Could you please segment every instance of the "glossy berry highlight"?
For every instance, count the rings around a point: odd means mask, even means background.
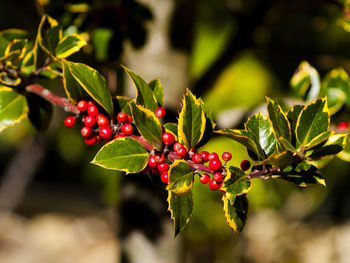
[[[209,164],[209,168],[214,171],[220,170],[222,168],[222,164],[220,160],[218,159],[214,159],[210,161]]]
[[[66,117],[64,121],[64,125],[68,128],[72,128],[75,124],[76,120],[76,118],[72,116],[68,116],[70,117]]]
[[[111,138],[112,134],[112,132],[111,128],[107,127],[102,127],[99,132],[100,137],[106,140],[110,138]]]
[[[121,130],[123,133],[123,134],[127,135],[131,135],[133,132],[133,126],[131,124],[127,123],[126,123],[122,126]]]
[[[200,176],[200,182],[203,184],[207,184],[210,180],[210,176],[208,174],[204,173]]]
[[[215,191],[215,190],[219,189],[219,184],[213,179],[212,178],[209,182],[209,187],[210,189]]]
[[[168,132],[164,132],[166,133],[163,133],[162,138],[163,143],[167,145],[170,145],[174,143],[175,139],[174,135]]]
[[[164,108],[160,107],[155,110],[155,114],[158,118],[162,118],[164,117],[166,112]]]
[[[162,171],[160,178],[163,183],[168,184],[169,182],[169,178],[168,173],[169,172],[165,171],[163,173]]]

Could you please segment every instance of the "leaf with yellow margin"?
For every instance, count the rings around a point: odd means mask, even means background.
[[[223,207],[225,215],[226,220],[229,227],[237,233],[240,233],[243,229],[245,225],[247,219],[248,209],[248,201],[246,195],[242,195],[238,196],[235,197],[234,202],[231,202],[225,195],[221,198],[224,203],[224,207]]]
[[[194,177],[193,169],[186,161],[182,160],[175,160],[173,164],[170,167],[169,172],[168,170],[169,176],[169,185],[167,186],[167,190],[170,190],[179,195],[185,194],[192,189],[193,185]]]
[[[171,191],[168,191],[168,211],[170,211],[172,220],[174,221],[174,237],[183,230],[188,223],[193,213],[193,195],[192,191],[188,191],[187,193],[182,195],[178,195]]]

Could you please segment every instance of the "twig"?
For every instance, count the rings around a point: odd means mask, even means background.
[[[42,97],[54,105],[56,105],[62,107],[65,111],[70,112],[75,114],[79,114],[81,112],[74,105],[70,103],[68,99],[57,96],[47,89],[44,88],[40,85],[35,83],[27,86],[25,88],[27,92],[31,92],[36,94]]]

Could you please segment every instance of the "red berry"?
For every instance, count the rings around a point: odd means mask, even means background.
[[[233,155],[229,152],[225,152],[222,154],[222,158],[224,161],[228,161],[231,160],[232,156]]]
[[[197,164],[199,164],[203,163],[203,159],[200,153],[195,153],[194,155],[193,153],[192,160],[193,162]]]
[[[176,153],[178,149],[183,148],[183,145],[179,142],[175,142],[173,146],[173,149]]]
[[[89,137],[92,133],[92,131],[90,127],[85,126],[81,128],[81,135],[84,137]]]
[[[125,135],[121,133],[119,133],[115,135],[115,139],[117,139],[125,137]]]
[[[85,144],[90,145],[90,146],[95,144],[97,142],[97,138],[95,136],[91,136],[84,139]]]
[[[155,158],[155,156],[150,156],[148,160],[148,165],[153,168],[156,167],[157,167],[158,164]]]
[[[209,175],[204,173],[204,175],[203,173],[200,177],[200,182],[204,184],[207,184],[210,180],[210,176]]]
[[[212,178],[209,182],[209,187],[211,190],[215,190],[219,189],[219,184],[213,179]]]
[[[209,168],[215,171],[217,171],[217,170],[221,169],[222,165],[221,161],[218,159],[214,159],[212,160],[211,160],[209,164]]]
[[[87,110],[88,105],[87,101],[83,100],[79,101],[77,105],[77,109],[81,112],[83,112]]]
[[[109,119],[104,116],[100,114],[98,115],[97,116],[97,123],[99,127],[105,127],[109,125]]]
[[[203,162],[207,162],[209,159],[209,152],[205,151],[201,151],[200,153],[203,159]]]
[[[217,153],[213,152],[209,154],[208,159],[210,161],[215,159],[219,159],[219,157]]]
[[[247,160],[243,160],[240,164],[241,169],[244,171],[248,170],[250,167],[250,162]]]
[[[345,130],[349,128],[349,126],[347,122],[343,121],[344,122],[340,122],[337,127],[339,128],[337,129]]]
[[[94,116],[98,115],[99,111],[97,107],[95,105],[91,105],[87,107],[87,111],[88,115],[93,116]]]
[[[218,172],[217,172],[213,174],[213,179],[217,182],[221,182],[223,178],[223,177],[222,173]]]
[[[130,123],[132,122],[132,117],[129,115],[127,115],[127,122]]]
[[[155,155],[156,162],[159,164],[166,162],[165,161],[165,155],[162,153],[160,154]]]
[[[100,137],[107,140],[108,139],[112,136],[112,132],[111,128],[107,127],[102,127],[99,132]]]
[[[67,117],[66,117],[64,121],[65,126],[69,128],[72,128],[74,126],[76,119],[75,117],[71,116]]]
[[[168,173],[169,172],[166,171],[162,172],[160,177],[162,182],[166,184],[170,183],[169,182],[169,178]]]
[[[158,167],[159,172],[164,172],[169,170],[169,166],[168,163],[160,163],[162,164],[158,164],[157,169]]]
[[[84,122],[85,126],[89,127],[93,127],[96,123],[96,121],[95,117],[89,115],[84,118]]]
[[[176,151],[176,152],[179,157],[185,157],[187,155],[187,151],[186,148],[182,147],[180,148]]]
[[[163,143],[167,145],[172,144],[174,143],[175,139],[174,135],[168,132],[164,132],[166,133],[163,133],[162,138]]]
[[[123,112],[119,112],[117,115],[117,120],[122,123],[126,123],[128,119],[128,115],[127,114]]]
[[[131,124],[127,123],[126,123],[122,125],[121,131],[126,135],[131,135],[133,132],[133,126]]]
[[[155,114],[158,118],[162,118],[164,117],[166,112],[164,108],[160,107],[155,110]]]

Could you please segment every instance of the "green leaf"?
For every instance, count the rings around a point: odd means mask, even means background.
[[[189,148],[194,147],[200,142],[204,134],[206,125],[206,119],[204,111],[203,112],[201,101],[199,100],[187,89],[186,93],[184,96],[182,103],[182,109],[179,115],[178,126],[178,133],[179,141],[184,145]]]
[[[163,103],[163,88],[161,84],[159,79],[154,79],[148,83],[148,85],[151,89],[152,90],[157,101],[159,106],[161,106]]]
[[[297,148],[304,146],[310,142],[314,138],[320,134],[328,130],[329,129],[330,119],[329,113],[327,105],[327,101],[324,97],[311,102],[307,105],[305,107],[300,114],[298,118],[295,131],[296,131],[296,137],[297,141],[296,144]]]
[[[21,83],[21,79],[20,78],[10,74],[4,71],[0,73],[0,83],[7,86],[17,86]]]
[[[202,108],[204,112],[206,121],[204,133],[202,138],[198,144],[196,146],[197,148],[201,147],[207,143],[211,138],[216,124],[215,123],[213,120],[212,113],[210,109],[207,106],[202,100],[203,99],[199,99],[199,100],[201,103]]]
[[[106,81],[100,73],[94,69],[86,65],[81,63],[77,63],[67,62],[70,71],[72,75],[84,90],[98,103],[105,109],[110,116],[113,116],[113,107],[112,98],[110,93],[107,87]]]
[[[269,156],[268,158],[257,164],[259,165],[264,164],[269,164],[273,166],[278,166],[276,167],[282,168],[286,167],[293,163],[293,160],[294,152],[289,150],[288,150],[281,152],[281,153]]]
[[[315,99],[319,96],[321,84],[320,86],[320,78],[317,70],[313,67],[307,62],[301,62],[293,76],[290,82],[292,88],[297,97],[306,100],[310,100]]]
[[[167,186],[167,190],[169,190],[173,192],[178,195],[182,195],[185,194],[191,190],[193,186],[194,176],[193,169],[186,161],[182,160],[175,160],[173,164],[171,165],[168,174],[169,172],[169,185]]]
[[[124,70],[126,71],[130,78],[133,82],[137,92],[136,97],[136,103],[148,108],[152,111],[154,112],[158,107],[158,105],[156,97],[152,90],[146,82],[138,75],[133,72],[127,68],[123,66]]]
[[[321,144],[325,143],[331,135],[333,135],[334,132],[330,131],[327,131],[320,134],[314,138],[307,144],[303,147],[303,150],[304,152],[312,149],[316,147]]]
[[[340,152],[337,156],[341,159],[345,161],[350,162],[350,137],[348,132],[347,137],[343,151]]]
[[[23,59],[24,56],[26,52],[27,44],[27,39],[14,39],[6,48],[4,54],[4,56],[0,58],[0,61],[3,62],[7,61],[7,64],[19,64],[20,60]]]
[[[72,103],[76,103],[84,97],[84,93],[81,86],[77,80],[74,77],[71,72],[69,68],[69,62],[62,60],[63,74],[63,79],[62,77],[63,84],[66,94],[68,98]]]
[[[28,37],[28,32],[24,30],[20,29],[16,29],[12,28],[11,29],[7,29],[2,31],[0,31],[0,36],[9,42],[13,41],[15,39],[24,39]]]
[[[55,60],[55,51],[61,38],[62,38],[62,32],[61,28],[56,20],[50,17],[51,16],[44,15],[41,20],[40,24],[39,25],[37,37],[38,43],[43,50],[44,51],[53,59]]]
[[[276,138],[282,137],[287,139],[287,140],[291,141],[291,130],[289,122],[287,118],[280,105],[275,102],[269,98],[266,98],[268,103],[267,105],[267,109],[269,116],[270,121],[271,121],[274,132]]]
[[[176,123],[167,123],[163,125],[164,128],[166,132],[169,132],[173,134],[175,138],[176,142],[177,140],[177,135],[178,127]]]
[[[135,100],[131,100],[129,104],[131,108],[133,119],[137,128],[139,132],[152,146],[158,150],[162,150],[162,127],[159,120],[156,116],[154,112],[135,103]]]
[[[6,128],[11,126],[21,121],[23,118],[27,116],[28,111],[28,107],[27,102],[24,96],[16,92],[10,88],[0,86],[0,132]]]
[[[285,181],[289,182],[301,187],[306,187],[310,185],[316,184],[320,184],[324,186],[326,186],[325,181],[322,175],[317,172],[317,168],[314,166],[305,163],[301,163],[298,167],[294,169],[292,168],[285,172],[286,171],[284,171],[277,175],[273,175],[273,178],[277,179],[281,179]],[[305,168],[303,167],[304,165],[306,169],[299,169],[301,168]]]
[[[331,116],[338,111],[342,107],[346,101],[346,98],[350,98],[350,89],[349,76],[345,70],[341,68],[337,68],[330,71],[325,77],[322,83],[322,88],[320,96],[327,96],[328,105]],[[350,100],[348,100],[346,105],[350,106]]]
[[[307,157],[312,160],[318,160],[328,158],[333,156],[337,154],[343,150],[346,144],[347,134],[336,134],[334,135],[329,137],[327,142],[324,144],[315,148],[311,151],[307,152]]]
[[[143,170],[147,166],[148,156],[149,156],[147,150],[142,146],[140,142],[130,137],[124,137],[110,142],[104,145],[99,151],[96,155],[94,159],[91,163],[98,165],[104,168],[109,169],[121,171],[128,173],[137,173]]]
[[[347,99],[346,93],[340,89],[338,88],[331,88],[327,89],[327,95],[326,93],[327,98],[329,111],[330,115],[333,115],[339,111],[344,105]]]
[[[291,144],[294,146],[296,146],[296,139],[295,130],[298,118],[300,114],[304,107],[303,105],[293,105],[293,106],[287,113],[287,118],[290,124],[291,132],[291,138],[292,136]]]
[[[34,48],[33,47],[34,57],[34,67],[35,69],[39,69],[41,67],[45,64],[47,55],[43,49],[41,47],[39,43],[40,39],[39,36],[39,32],[38,35],[35,41]]]
[[[221,198],[224,203],[224,210],[225,216],[227,223],[231,229],[233,229],[236,233],[240,233],[243,229],[245,225],[247,219],[248,209],[248,201],[246,195],[244,195],[236,196],[234,201],[233,203],[227,199],[225,195]]]
[[[173,191],[168,191],[168,211],[170,211],[172,220],[174,221],[174,237],[183,230],[188,223],[193,212],[193,196],[192,191],[187,192],[187,193],[182,195],[178,195],[172,192]]]
[[[232,204],[234,204],[235,198],[240,195],[248,193],[252,186],[251,182],[247,176],[246,177],[245,173],[238,168],[234,167],[231,166],[227,172],[223,185],[221,188],[225,192],[225,196],[230,200]]]
[[[40,132],[44,132],[48,129],[53,113],[53,105],[49,102],[43,98],[33,93],[28,93],[26,96],[29,109],[28,117],[35,129]]]
[[[260,113],[257,113],[249,118],[245,125],[246,130],[248,130],[254,135],[254,139],[257,146],[262,148],[262,149],[267,156],[271,155],[274,151],[276,147],[276,138],[275,138],[271,124],[267,118]]]
[[[87,44],[82,37],[77,34],[71,34],[73,35],[68,35],[63,37],[59,42],[55,50],[56,57],[59,58],[65,58],[77,52],[84,46]]]
[[[123,96],[115,96],[117,97],[113,98],[113,102],[114,108],[116,113],[122,112],[126,113],[130,115],[132,114],[131,111],[129,104],[129,103],[131,99],[127,97]]]
[[[263,157],[262,153],[259,150],[254,140],[254,136],[250,131],[234,129],[224,129],[220,130],[214,131],[216,133],[230,138],[238,142],[249,149],[250,151],[259,156]]]
[[[24,57],[22,62],[20,71],[25,75],[29,75],[30,74],[35,70],[34,63],[34,49],[33,49],[27,53]]]

